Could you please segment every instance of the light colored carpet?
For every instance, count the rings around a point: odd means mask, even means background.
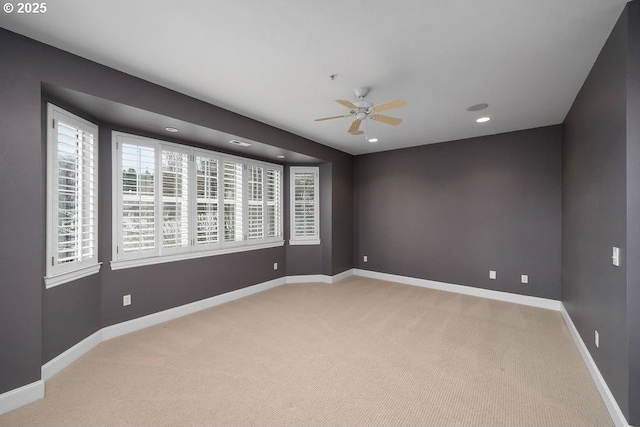
[[[530,307],[352,276],[336,284],[289,284],[103,343],[46,383],[46,398],[0,417],[0,426],[454,426],[613,426],[612,422],[559,313]]]

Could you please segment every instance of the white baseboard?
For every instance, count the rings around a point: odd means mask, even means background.
[[[247,296],[273,288],[287,283],[286,278],[279,278],[265,282],[198,301],[173,308],[106,327],[102,329],[102,341],[104,341],[174,319],[206,309]]]
[[[558,311],[561,309],[561,302],[556,300],[541,298],[485,289],[434,281],[371,271],[359,269],[353,269],[353,274],[359,276],[400,283],[427,288],[491,299]]]
[[[599,392],[603,400],[616,427],[630,427],[626,419],[609,388],[601,374],[597,366],[575,326],[564,306],[565,305],[561,305],[560,312],[580,353]]]
[[[332,277],[327,275],[316,274],[318,275],[309,275],[287,276],[286,279],[286,283],[326,283],[330,284]]]
[[[354,274],[354,269],[350,269],[343,272],[333,276],[323,275],[310,275],[288,276],[286,278],[286,283],[323,283],[332,284],[337,282]]]
[[[43,379],[38,381],[31,383],[16,389],[11,390],[0,395],[0,415],[11,411],[38,400],[44,398],[44,392],[45,388]]]
[[[354,269],[350,269],[338,274],[331,277],[331,283],[335,283],[346,278],[354,275]]]
[[[99,330],[59,355],[42,366],[41,376],[43,381],[47,381],[48,380],[77,360],[86,353],[102,342],[102,330]]]

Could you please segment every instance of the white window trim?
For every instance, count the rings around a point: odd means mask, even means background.
[[[290,205],[289,209],[290,213],[289,217],[290,227],[290,234],[289,245],[318,245],[321,243],[320,236],[320,230],[319,213],[320,209],[319,202],[319,167],[309,167],[291,166],[289,169],[290,187],[289,185],[290,198]],[[314,222],[315,224],[315,236],[303,236],[299,237],[295,236],[294,208],[295,204],[295,186],[294,177],[296,173],[312,173],[315,175],[314,184],[315,206],[316,205]]]
[[[57,205],[53,200],[57,179],[54,179],[54,173],[57,169],[55,157],[57,138],[55,125],[60,118],[80,128],[91,131],[94,135],[94,163],[95,199],[99,199],[98,168],[99,170],[98,153],[99,130],[97,125],[68,112],[48,102],[46,122],[47,132],[46,215],[46,263],[44,282],[47,289],[94,274],[99,272],[102,263],[98,261],[99,237],[98,209],[95,210],[95,230],[94,234],[95,248],[94,256],[90,259],[71,263],[64,266],[57,266],[51,265],[56,253],[57,237],[53,219]]]
[[[197,236],[195,224],[196,207],[196,182],[195,157],[201,155],[218,160],[218,170],[222,172],[224,161],[230,161],[244,164],[243,183],[243,233],[246,234],[248,210],[247,205],[247,170],[250,165],[270,169],[279,170],[282,178],[284,174],[282,165],[249,159],[208,150],[189,147],[185,145],[156,140],[117,131],[112,131],[112,258],[110,265],[113,270],[226,254],[276,247],[284,245],[283,228],[283,207],[282,198],[283,189],[281,184],[279,207],[280,235],[268,238],[230,242],[224,242],[223,218],[224,212],[224,198],[223,179],[218,178],[218,228],[219,226],[218,243],[199,246],[194,243]],[[156,171],[161,177],[161,151],[163,147],[190,153],[190,159],[190,209],[189,213],[190,223],[190,246],[178,252],[168,253],[162,250],[160,233],[156,233],[156,246],[154,251],[140,256],[118,255],[118,247],[121,243],[121,232],[120,212],[122,201],[120,195],[121,184],[120,180],[121,158],[117,145],[124,138],[130,140],[134,139],[136,144],[155,147]],[[160,222],[157,203],[155,224],[157,228]],[[156,188],[156,200],[161,196]],[[264,220],[265,233],[267,225],[265,213]],[[155,182],[162,182],[161,178]],[[263,191],[267,191],[264,184]]]

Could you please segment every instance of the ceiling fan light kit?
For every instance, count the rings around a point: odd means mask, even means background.
[[[370,88],[366,87],[360,87],[355,89],[355,94],[359,100],[355,102],[341,99],[335,101],[349,109],[349,114],[316,119],[316,121],[323,121],[333,119],[349,117],[353,117],[354,120],[348,129],[348,133],[355,135],[361,135],[366,132],[360,131],[360,124],[364,121],[366,126],[369,119],[395,126],[401,124],[403,119],[379,114],[379,112],[408,105],[407,102],[400,98],[377,105],[363,99],[368,95]],[[370,138],[366,137],[367,141]]]

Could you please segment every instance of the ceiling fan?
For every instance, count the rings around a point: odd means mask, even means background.
[[[348,130],[349,134],[360,135],[365,133],[359,129],[362,122],[369,118],[373,120],[395,126],[401,123],[402,119],[384,115],[378,114],[379,112],[407,105],[406,101],[400,98],[380,104],[374,106],[373,103],[364,100],[371,89],[367,87],[360,87],[355,89],[355,93],[359,100],[353,103],[347,100],[339,99],[335,101],[351,110],[348,114],[328,117],[316,119],[315,121],[321,121],[340,118],[351,117],[355,118]]]

